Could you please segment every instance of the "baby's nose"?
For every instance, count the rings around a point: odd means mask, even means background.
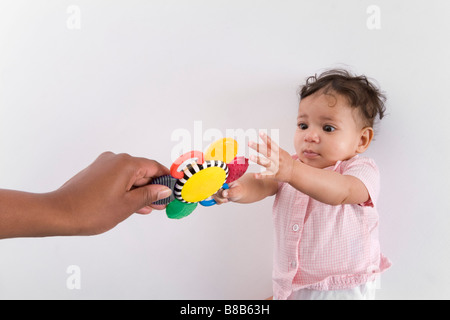
[[[311,130],[305,134],[305,141],[308,142],[313,142],[318,143],[320,140],[318,133],[315,131]]]

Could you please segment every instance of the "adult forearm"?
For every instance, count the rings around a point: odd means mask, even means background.
[[[9,190],[0,190],[0,239],[16,237],[38,237],[54,235],[70,235],[74,226],[69,223],[67,213],[64,209],[63,205],[59,203],[58,199],[54,193],[48,193],[40,194]]]

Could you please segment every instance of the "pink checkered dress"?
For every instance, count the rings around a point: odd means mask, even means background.
[[[275,299],[285,299],[294,291],[305,288],[319,290],[332,290],[349,289],[375,279],[375,276],[390,267],[390,261],[381,254],[378,236],[378,214],[375,206],[379,192],[379,171],[373,160],[365,157],[355,156],[349,160],[337,162],[335,166],[324,169],[338,172],[344,175],[351,175],[356,177],[364,183],[371,198],[365,203],[357,205],[344,205],[332,206],[317,201],[295,189],[287,183],[280,183],[273,207],[274,233],[273,291]]]

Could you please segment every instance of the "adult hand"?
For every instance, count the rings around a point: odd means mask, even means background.
[[[67,204],[67,208],[77,221],[76,225],[82,225],[85,233],[99,233],[109,230],[135,212],[148,215],[153,209],[161,209],[165,206],[151,204],[156,201],[170,196],[172,191],[167,187],[160,185],[148,185],[151,179],[164,175],[169,174],[169,170],[158,162],[149,159],[133,157],[127,154],[116,154],[107,152],[100,155],[95,162],[68,181],[56,192]]]
[[[169,173],[168,169],[154,160],[133,157],[126,154],[116,154],[107,152],[100,155],[92,164],[65,183],[62,187],[55,191],[43,194],[37,194],[7,190],[0,190],[0,238],[40,236],[69,235],[88,235],[99,234],[111,229],[134,213],[148,214],[154,209],[163,209],[164,206],[151,205],[155,201],[168,197],[171,193],[170,189],[161,185],[147,185],[152,179]]]

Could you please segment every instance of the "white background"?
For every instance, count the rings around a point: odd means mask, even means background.
[[[203,131],[241,128],[245,130],[278,129],[280,146],[293,153],[293,137],[298,100],[295,93],[306,77],[332,67],[346,67],[375,79],[388,95],[387,115],[377,128],[376,139],[366,154],[376,159],[382,174],[382,189],[379,203],[381,243],[384,254],[392,260],[393,266],[382,277],[378,299],[450,299],[450,229],[450,207],[448,198],[450,187],[450,93],[449,0],[420,1],[308,0],[282,1],[198,1],[0,0],[0,187],[35,192],[46,192],[56,189],[106,150],[153,158],[170,167],[172,149],[179,143],[170,138],[176,130],[184,129],[194,134],[194,121],[201,121]],[[271,209],[273,198],[249,205],[232,204],[208,208],[200,207],[189,217],[179,221],[168,220],[162,210],[147,216],[134,215],[110,232],[94,237],[58,237],[38,239],[10,239],[0,241],[0,298],[85,299],[95,298],[206,299],[260,299],[271,296],[272,242]],[[69,290],[66,285],[69,265],[78,265],[81,271],[81,289]],[[380,7],[381,29],[370,30],[367,25],[369,5]],[[70,4],[80,9],[80,28],[70,28]],[[200,142],[205,149],[210,140]]]

